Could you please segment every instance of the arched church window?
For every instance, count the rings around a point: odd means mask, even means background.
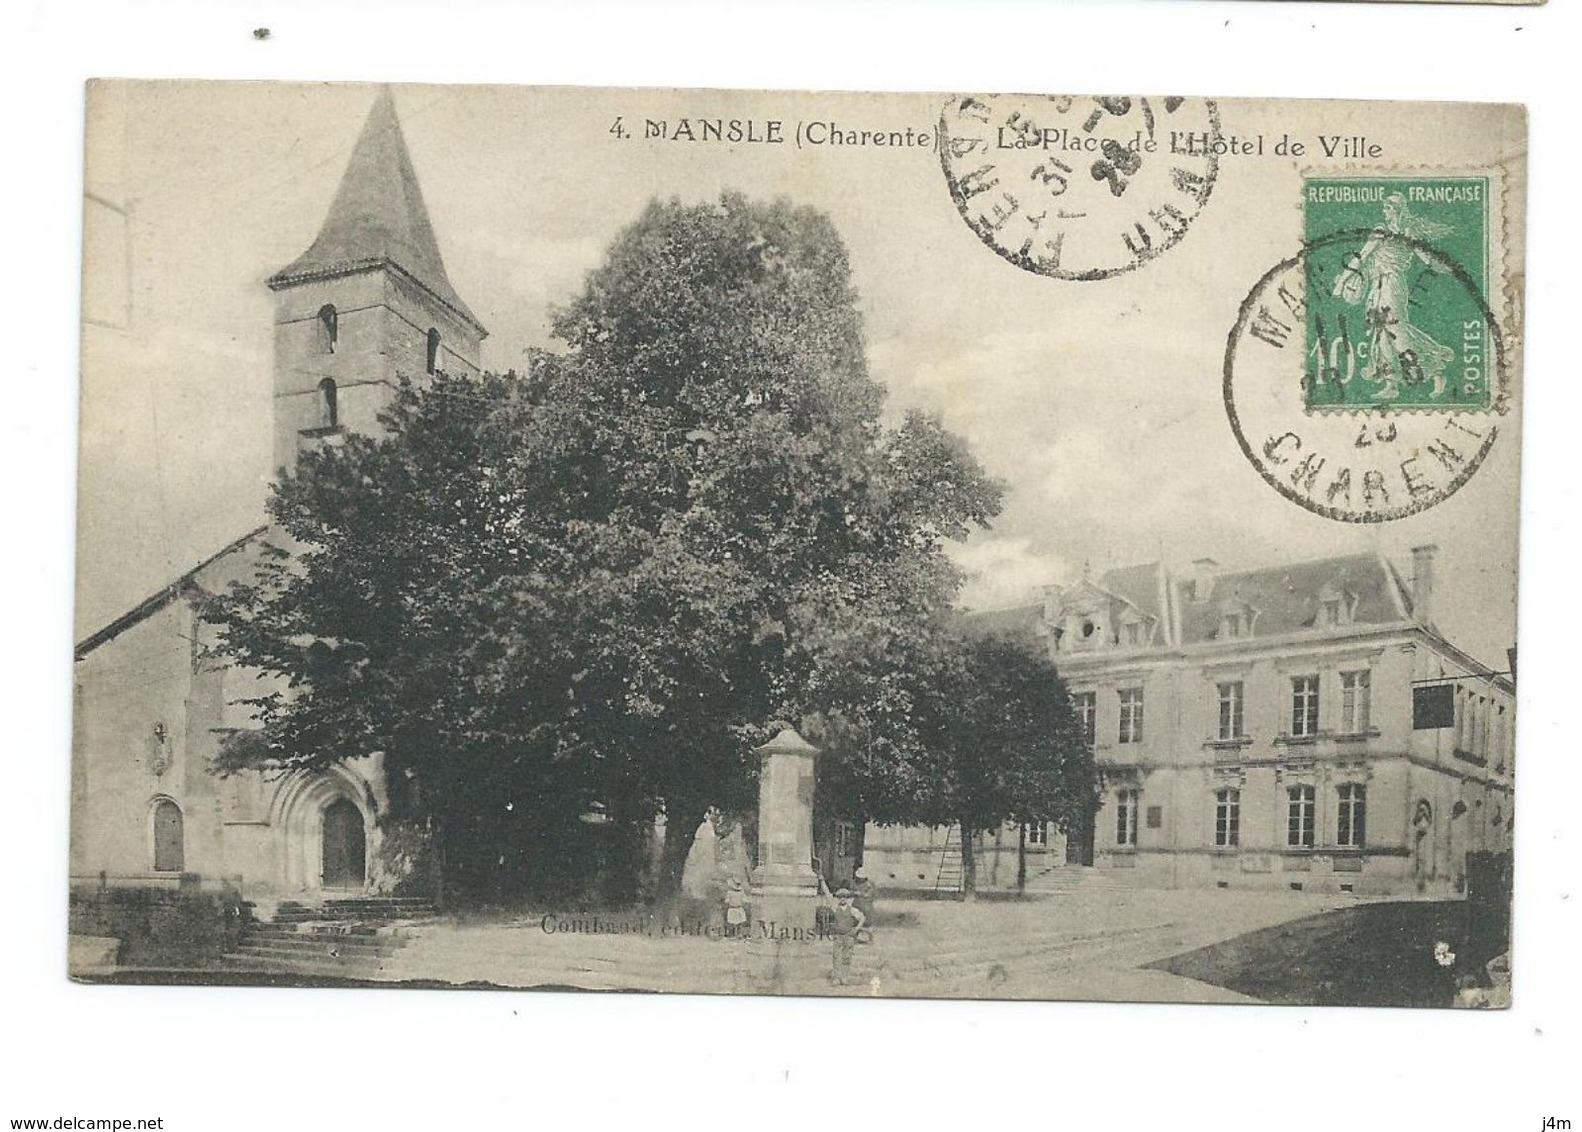
[[[336,384],[332,379],[326,378],[319,382],[321,428],[332,429],[339,427],[338,412],[338,392]]]
[[[152,811],[153,831],[153,867],[156,872],[181,872],[184,868],[184,819],[180,807],[169,799],[161,799],[155,803]]]
[[[426,373],[435,374],[439,368],[441,337],[439,331],[431,327],[427,335],[426,360]]]
[[[335,353],[338,341],[338,313],[335,306],[331,304],[326,304],[319,309],[317,316],[320,342],[323,353]]]

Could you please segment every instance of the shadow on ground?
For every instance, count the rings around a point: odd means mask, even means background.
[[[1150,963],[1145,966],[1232,990],[1277,1005],[1451,1007],[1458,975],[1481,974],[1485,963],[1504,948],[1503,941],[1477,940],[1468,933],[1466,904],[1458,901],[1370,904],[1306,917]],[[1435,961],[1434,946],[1442,940],[1455,954],[1455,963],[1447,969]]]

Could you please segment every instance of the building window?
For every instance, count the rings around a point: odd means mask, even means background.
[[[1218,683],[1219,711],[1218,736],[1219,740],[1231,740],[1244,737],[1244,685],[1242,681]]]
[[[1239,613],[1229,613],[1224,616],[1222,623],[1222,636],[1226,638],[1238,638],[1243,636],[1244,620],[1243,615]]]
[[[426,345],[426,373],[434,374],[440,370],[440,358],[441,336],[437,329],[432,328],[428,331]]]
[[[319,309],[317,317],[320,349],[322,353],[333,354],[336,350],[338,339],[338,311],[332,304],[326,304]]]
[[[1315,843],[1315,788],[1309,784],[1288,788],[1288,846],[1294,848],[1312,848]]]
[[[1124,626],[1126,643],[1130,646],[1139,646],[1145,643],[1144,626],[1140,623],[1130,623]]]
[[[1072,696],[1072,703],[1084,742],[1091,750],[1096,740],[1096,717],[1097,695],[1095,691],[1078,692]]]
[[[1143,689],[1139,688],[1119,690],[1120,716],[1118,742],[1122,744],[1141,743],[1143,739],[1144,710],[1143,697]]]
[[[1505,768],[1506,736],[1505,709],[1504,705],[1498,705],[1492,731],[1492,754],[1495,772],[1502,772]]]
[[[1116,846],[1135,847],[1137,843],[1139,791],[1135,789],[1123,789],[1116,793]]]
[[[152,811],[153,831],[153,871],[178,873],[184,870],[184,821],[181,809],[175,802],[168,799],[162,799],[155,803]]]
[[[1239,823],[1240,791],[1234,788],[1225,788],[1215,792],[1215,837],[1214,844],[1218,847],[1235,847],[1239,845]]]
[[[1314,675],[1296,677],[1292,678],[1292,713],[1291,734],[1296,737],[1309,737],[1317,735],[1319,712],[1319,677]]]
[[[1337,845],[1342,847],[1363,848],[1365,833],[1365,788],[1358,784],[1345,784],[1338,788]]]
[[[1042,846],[1047,847],[1049,839],[1049,830],[1048,823],[1042,822],[1034,822],[1025,824],[1025,841],[1028,846]]]
[[[318,388],[320,397],[320,427],[327,429],[333,429],[339,426],[338,412],[338,392],[336,384],[332,379],[326,378],[319,382]]]
[[[1370,725],[1370,696],[1371,676],[1368,670],[1341,672],[1342,700],[1342,713],[1341,732],[1349,734],[1360,734],[1366,732]]]
[[[1343,607],[1342,601],[1336,597],[1324,601],[1322,607],[1322,623],[1327,626],[1337,626],[1341,624]]]

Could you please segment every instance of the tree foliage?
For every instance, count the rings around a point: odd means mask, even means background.
[[[893,426],[881,420],[882,390],[867,374],[860,317],[845,251],[829,220],[815,211],[728,195],[713,204],[652,203],[552,323],[563,349],[538,356],[528,375],[445,376],[401,387],[384,419],[385,433],[306,453],[270,502],[279,544],[254,583],[238,587],[216,606],[229,655],[279,681],[255,702],[264,742],[237,746],[237,765],[311,766],[383,752],[397,805],[443,830],[447,869],[543,854],[595,803],[626,829],[662,810],[669,817],[660,888],[674,889],[696,825],[709,806],[740,807],[753,796],[752,746],[770,719],[852,715],[910,662],[911,644],[934,635],[959,582],[943,548],[996,514],[1001,492],[939,422],[914,413]]]

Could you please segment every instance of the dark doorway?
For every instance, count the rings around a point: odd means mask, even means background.
[[[184,822],[182,812],[175,802],[161,799],[154,808],[154,871],[159,872],[181,872],[184,868]]]
[[[366,844],[363,818],[357,806],[343,797],[327,806],[323,813],[323,858],[322,881],[325,888],[360,889],[364,886]]]
[[[1066,862],[1069,865],[1090,866],[1094,863],[1095,849],[1095,822],[1093,813],[1089,813],[1077,822],[1067,831],[1066,852]]]

